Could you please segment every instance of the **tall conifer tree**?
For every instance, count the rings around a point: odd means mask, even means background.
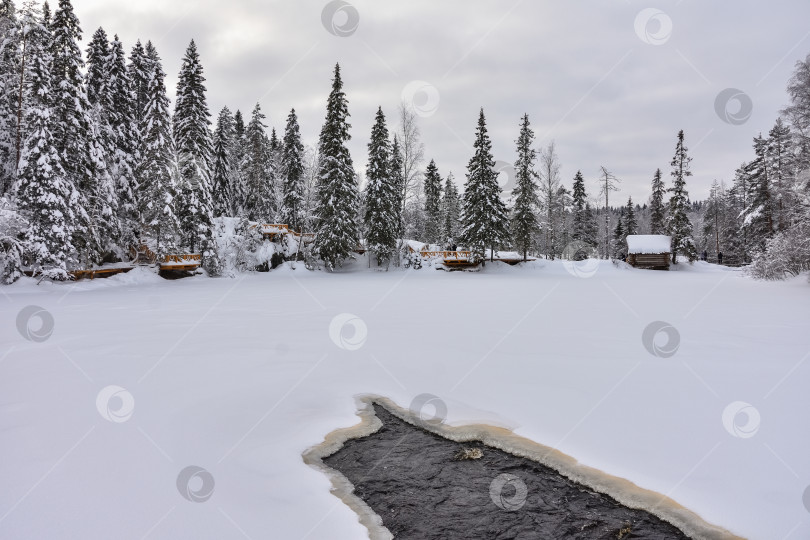
[[[491,260],[493,259],[495,249],[509,241],[508,221],[507,210],[500,196],[500,188],[497,181],[497,174],[494,170],[495,163],[491,151],[491,142],[487,131],[484,113],[482,108],[479,115],[474,146],[475,152],[468,165],[467,181],[463,198],[463,227],[461,241],[469,247],[478,259],[483,259],[486,247],[491,249]]]
[[[534,133],[530,125],[528,115],[524,114],[521,120],[520,133],[516,142],[518,156],[515,163],[516,179],[516,185],[513,191],[514,203],[511,226],[514,244],[518,251],[523,254],[524,261],[527,260],[527,255],[534,242],[534,237],[539,228],[536,213],[539,207],[538,188],[536,182],[538,174],[535,168],[536,152],[532,147],[534,139]]]
[[[398,200],[397,187],[392,178],[390,168],[391,162],[389,134],[386,124],[386,120],[381,108],[378,108],[368,147],[369,159],[366,172],[367,182],[365,193],[366,202],[364,220],[366,231],[366,248],[375,255],[378,266],[389,260],[396,249],[397,231],[398,224],[395,206]]]
[[[281,212],[281,221],[287,224],[295,231],[301,231],[304,223],[304,147],[302,142],[298,120],[295,109],[292,109],[287,118],[285,129],[282,154],[279,173],[281,178],[283,194],[283,200]]]
[[[431,160],[426,169],[423,188],[424,196],[425,228],[425,241],[430,244],[434,244],[440,241],[442,220],[441,209],[442,185],[442,180],[434,160]]]
[[[358,242],[357,216],[359,203],[357,183],[350,154],[346,144],[350,140],[348,103],[343,88],[339,65],[335,65],[331,94],[328,99],[326,117],[321,131],[319,143],[321,156],[318,183],[318,201],[316,213],[318,220],[318,226],[314,248],[330,271],[342,265],[343,261],[350,257]]]
[[[687,155],[688,149],[684,144],[684,131],[679,130],[675,154],[671,163],[672,169],[673,187],[669,190],[672,194],[669,201],[669,209],[667,223],[667,230],[672,240],[672,261],[676,263],[678,254],[687,256],[690,262],[698,258],[692,235],[692,225],[687,214],[690,205],[688,193],[686,189],[686,178],[692,175],[690,169],[691,157]]]

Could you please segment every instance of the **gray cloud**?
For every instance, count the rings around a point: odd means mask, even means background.
[[[351,149],[357,170],[365,169],[366,146],[376,107],[380,104],[392,123],[402,90],[412,80],[428,81],[439,90],[441,101],[434,115],[419,120],[428,158],[435,158],[443,175],[451,170],[461,183],[471,151],[478,108],[485,107],[496,159],[513,162],[519,117],[528,112],[541,145],[555,138],[562,163],[562,178],[569,187],[575,171],[581,168],[593,192],[598,166],[605,165],[624,180],[617,201],[631,195],[638,201],[647,200],[650,177],[659,166],[667,176],[677,131],[684,128],[694,161],[689,188],[693,198],[704,198],[713,179],[731,179],[735,168],[750,156],[751,139],[760,131],[767,133],[787,99],[784,88],[795,63],[810,51],[806,22],[810,17],[810,4],[801,1],[681,2],[590,1],[576,2],[517,2],[356,0],[360,21],[356,34],[343,38],[330,35],[321,24],[321,12],[327,1],[191,0],[161,1],[73,0],[87,37],[101,24],[110,34],[117,32],[128,48],[139,38],[156,40],[173,90],[184,49],[191,37],[197,41],[208,79],[209,101],[213,116],[225,104],[248,115],[259,98],[269,123],[280,131],[291,106],[298,111],[306,141],[317,141],[334,62],[341,62],[353,123]],[[753,116],[742,127],[723,123],[714,112],[714,96],[727,87],[741,88],[754,100]],[[671,37],[662,45],[648,45],[635,34],[634,21],[638,11],[653,6],[665,11],[674,23]]]

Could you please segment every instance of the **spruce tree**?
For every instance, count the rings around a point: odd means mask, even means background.
[[[81,259],[86,262],[96,256],[93,252],[97,246],[87,209],[87,196],[97,188],[93,177],[91,151],[93,145],[89,138],[88,102],[83,74],[84,63],[79,45],[82,31],[70,0],[60,0],[50,25],[50,85],[52,96],[50,113],[54,120],[51,126],[56,148],[68,181],[73,187],[73,207],[75,219],[72,227],[73,243],[81,253]],[[43,19],[47,19],[50,15],[44,12]]]
[[[136,125],[140,125],[143,119],[148,99],[148,87],[151,70],[149,65],[150,61],[149,57],[140,40],[138,39],[130,54],[128,68],[128,77],[131,85],[132,97],[132,109],[133,115]]]
[[[283,195],[283,201],[281,211],[281,221],[290,226],[293,231],[302,231],[304,223],[304,166],[303,162],[304,156],[304,148],[301,138],[300,130],[295,109],[292,109],[287,118],[283,142],[283,148],[279,172],[281,176]]]
[[[87,71],[86,75],[87,93],[87,98],[90,105],[99,105],[106,110],[110,105],[108,100],[109,96],[110,76],[108,68],[108,59],[110,55],[110,46],[107,34],[103,28],[99,27],[93,35],[86,51],[87,55]]]
[[[745,173],[747,181],[747,205],[743,212],[743,227],[750,246],[756,250],[761,251],[765,249],[767,241],[773,236],[775,227],[774,212],[774,198],[772,192],[771,171],[768,153],[768,140],[759,135],[754,140],[755,159],[748,163],[745,168]]]
[[[391,150],[391,154],[390,171],[393,183],[397,186],[397,196],[395,210],[398,225],[396,234],[398,239],[402,240],[404,233],[404,220],[403,216],[405,185],[404,168],[402,151],[398,136],[395,132],[393,139]]]
[[[142,135],[142,158],[139,165],[138,175],[139,181],[139,197],[144,224],[148,233],[155,241],[155,252],[160,258],[176,248],[176,236],[179,230],[179,224],[175,208],[176,187],[173,181],[179,175],[175,173],[174,152],[171,129],[170,104],[165,83],[165,75],[159,55],[152,44],[148,42],[147,49],[150,60],[150,75],[147,90],[147,100],[140,128]]]
[[[794,183],[794,172],[796,168],[796,158],[793,146],[793,133],[788,125],[778,118],[773,128],[769,131],[767,152],[769,164],[768,168],[772,179],[771,184],[774,195],[774,228],[779,231],[784,231],[789,227],[791,219],[790,214],[795,205],[794,191],[792,187]]]
[[[664,198],[666,190],[662,178],[661,170],[657,169],[654,175],[652,183],[652,194],[650,200],[650,234],[655,235],[662,235],[666,234],[666,208],[664,204]]]
[[[42,46],[37,45],[31,52],[30,59],[32,69],[28,87],[31,103],[25,119],[29,134],[24,143],[15,191],[20,211],[29,218],[29,225],[25,233],[30,250],[30,263],[35,272],[43,278],[62,281],[70,278],[69,272],[76,264],[75,250],[72,243],[75,223],[74,204],[77,197],[76,190],[63,168],[53,131],[56,120],[51,114],[55,99],[60,93],[52,93],[49,56]],[[41,26],[37,31],[45,31]]]
[[[213,240],[212,221],[213,212],[211,194],[212,146],[210,128],[210,114],[207,104],[203,70],[195,43],[192,39],[186,51],[179,76],[173,122],[175,149],[177,153],[178,181],[178,193],[177,213],[184,242],[192,251],[199,249],[203,255],[203,265],[210,274],[217,274],[222,270]]]
[[[632,201],[632,197],[629,197],[628,202],[624,210],[624,236],[634,235],[638,234],[638,222],[636,217],[634,205]]]
[[[516,185],[513,191],[514,205],[511,224],[514,245],[518,251],[523,254],[523,260],[527,261],[527,255],[533,244],[535,235],[539,229],[536,213],[539,207],[538,187],[535,181],[539,176],[535,168],[536,152],[532,147],[534,139],[534,133],[530,126],[528,115],[525,113],[521,121],[519,138],[516,140],[518,157],[515,163],[516,177]]]
[[[213,183],[213,200],[214,216],[233,216],[233,195],[232,191],[234,178],[234,170],[236,166],[232,155],[234,134],[233,116],[226,105],[220,112],[214,134],[214,163],[212,185]]]
[[[678,254],[686,255],[691,263],[698,257],[692,236],[692,225],[687,214],[690,205],[688,193],[686,189],[686,178],[692,175],[690,169],[691,157],[687,155],[688,149],[684,144],[684,133],[681,129],[678,134],[675,154],[671,163],[672,169],[673,187],[669,189],[671,193],[667,223],[667,232],[671,236],[672,246],[672,262],[676,263]]]
[[[111,44],[107,66],[110,88],[108,117],[114,143],[111,172],[118,195],[118,210],[122,231],[122,240],[125,246],[132,245],[141,226],[136,197],[138,189],[135,174],[138,158],[138,144],[137,125],[134,117],[133,98],[129,76],[126,66],[125,52],[122,44],[116,34]]]
[[[319,143],[321,159],[318,181],[318,197],[316,213],[318,224],[314,247],[328,270],[332,271],[350,257],[358,242],[357,217],[359,198],[357,185],[351,157],[346,144],[350,139],[348,117],[348,101],[343,90],[343,84],[340,74],[340,67],[336,64],[330,95],[328,99],[326,117],[320,135]]]
[[[23,60],[21,52],[25,38],[25,25],[18,20],[13,0],[0,0],[0,196],[6,193],[14,181],[18,155],[18,134],[20,128],[19,115],[21,108],[19,101],[20,73]]]
[[[375,255],[379,267],[390,259],[396,248],[397,234],[397,218],[395,206],[398,200],[397,187],[391,176],[390,166],[391,162],[389,134],[382,109],[378,108],[368,147],[369,159],[366,172],[367,182],[365,193],[366,203],[364,221],[367,232],[366,237],[366,248]]]
[[[425,241],[429,244],[436,244],[441,239],[441,231],[442,219],[441,212],[442,180],[434,160],[431,160],[426,169],[423,188],[424,198],[425,226]]]
[[[270,143],[265,130],[266,126],[264,122],[265,116],[261,111],[261,106],[257,103],[251,115],[251,120],[246,129],[245,136],[244,158],[240,167],[245,187],[245,215],[248,220],[264,223],[271,223],[275,212],[274,197],[271,170],[271,150]]]
[[[237,110],[234,115],[234,143],[231,153],[233,157],[235,165],[234,170],[234,183],[231,190],[231,195],[235,213],[241,216],[245,216],[247,211],[246,204],[248,190],[241,168],[243,162],[245,157],[245,138],[246,128],[241,110]]]
[[[454,245],[460,233],[461,221],[461,203],[459,193],[451,171],[446,178],[442,203],[442,216],[443,220],[442,227],[442,242],[449,245]]]
[[[578,170],[574,178],[572,197],[573,210],[572,223],[572,232],[571,237],[573,240],[581,242],[591,247],[597,247],[598,243],[597,235],[598,233],[598,227],[593,210],[589,204],[583,176]],[[581,255],[578,249],[577,254]]]
[[[617,222],[616,227],[614,228],[612,240],[612,254],[613,258],[621,258],[624,249],[624,245],[626,240],[626,234],[622,222],[621,215]]]
[[[507,210],[500,196],[500,188],[497,181],[497,174],[494,170],[494,161],[491,151],[491,142],[487,131],[484,113],[482,108],[479,115],[474,146],[475,152],[468,165],[467,179],[463,200],[463,228],[460,240],[473,251],[474,259],[483,260],[487,246],[491,249],[491,260],[494,260],[494,252],[497,247],[509,241]]]

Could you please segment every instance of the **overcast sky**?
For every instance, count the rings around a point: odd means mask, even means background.
[[[552,1],[353,0],[344,6],[319,0],[73,0],[85,34],[83,49],[97,26],[118,34],[128,50],[137,38],[154,41],[163,59],[172,100],[181,58],[190,39],[196,39],[207,79],[208,101],[213,117],[225,104],[248,115],[258,100],[271,125],[281,132],[290,107],[297,109],[305,142],[314,143],[322,125],[334,62],[341,63],[352,123],[350,147],[357,171],[365,171],[366,147],[377,106],[382,106],[392,129],[397,105],[404,96],[414,100],[428,159],[434,158],[443,176],[452,171],[461,185],[472,148],[479,107],[485,108],[495,159],[513,163],[520,116],[528,112],[540,146],[556,140],[563,182],[569,189],[576,170],[581,169],[593,195],[600,164],[607,167],[623,180],[618,199],[646,200],[653,171],[660,166],[668,180],[677,131],[683,128],[693,161],[689,190],[693,199],[704,198],[713,179],[732,180],[734,169],[751,155],[751,137],[769,130],[787,99],[784,89],[795,63],[810,53],[810,4],[807,0],[638,2],[634,0]],[[715,106],[717,95],[731,87],[745,94],[730,101],[722,119]],[[335,10],[334,17],[323,17],[324,8]]]

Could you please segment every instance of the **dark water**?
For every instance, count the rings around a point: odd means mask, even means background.
[[[420,429],[401,420],[379,405],[375,405],[376,416],[384,423],[380,430],[366,437],[347,441],[342,449],[323,461],[344,475],[355,485],[355,493],[374,510],[397,539],[643,539],[684,539],[688,537],[672,525],[647,512],[624,507],[609,496],[595,492],[534,461],[518,457],[480,443],[456,443]],[[461,449],[477,449],[483,451],[480,459],[459,459]]]

